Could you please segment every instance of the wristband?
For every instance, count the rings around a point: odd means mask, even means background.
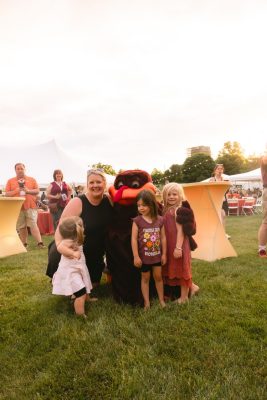
[[[181,247],[177,247],[176,245],[175,249],[183,251],[182,250],[182,248]]]

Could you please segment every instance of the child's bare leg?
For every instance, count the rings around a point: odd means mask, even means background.
[[[81,315],[85,316],[85,306],[86,294],[85,294],[81,296],[76,298],[74,302],[74,306],[75,312],[77,315]]]
[[[146,309],[150,308],[149,291],[150,272],[150,271],[147,272],[142,272],[141,275],[141,289],[144,300],[144,308]]]
[[[178,304],[182,304],[188,302],[189,288],[186,286],[181,286],[181,294],[180,298],[177,301]]]
[[[197,285],[193,282],[192,281],[192,285],[190,289],[189,296],[192,297],[198,293],[200,289],[198,285]]]
[[[162,278],[161,267],[153,267],[153,276],[155,283],[156,288],[159,300],[161,306],[165,308],[166,304],[164,300],[164,293],[163,282]]]

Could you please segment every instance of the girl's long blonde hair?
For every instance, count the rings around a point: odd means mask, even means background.
[[[173,182],[166,184],[163,188],[162,194],[163,200],[163,212],[165,213],[171,206],[168,205],[168,196],[171,191],[177,191],[180,199],[179,204],[177,204],[176,208],[180,207],[182,203],[185,199],[185,196],[183,188],[181,185],[175,182]]]
[[[63,218],[59,226],[59,231],[63,239],[70,239],[76,241],[78,245],[82,245],[84,241],[84,229],[83,222],[81,218],[77,216],[71,216],[73,217],[69,217]]]

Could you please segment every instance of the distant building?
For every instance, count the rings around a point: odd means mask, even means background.
[[[196,147],[192,147],[187,149],[187,157],[190,157],[196,154],[203,153],[207,155],[211,156],[211,151],[209,146],[198,146]]]

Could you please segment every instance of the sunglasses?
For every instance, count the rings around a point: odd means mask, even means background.
[[[98,172],[102,173],[104,172],[102,168],[95,168],[87,170],[87,176],[94,173],[100,173]]]

